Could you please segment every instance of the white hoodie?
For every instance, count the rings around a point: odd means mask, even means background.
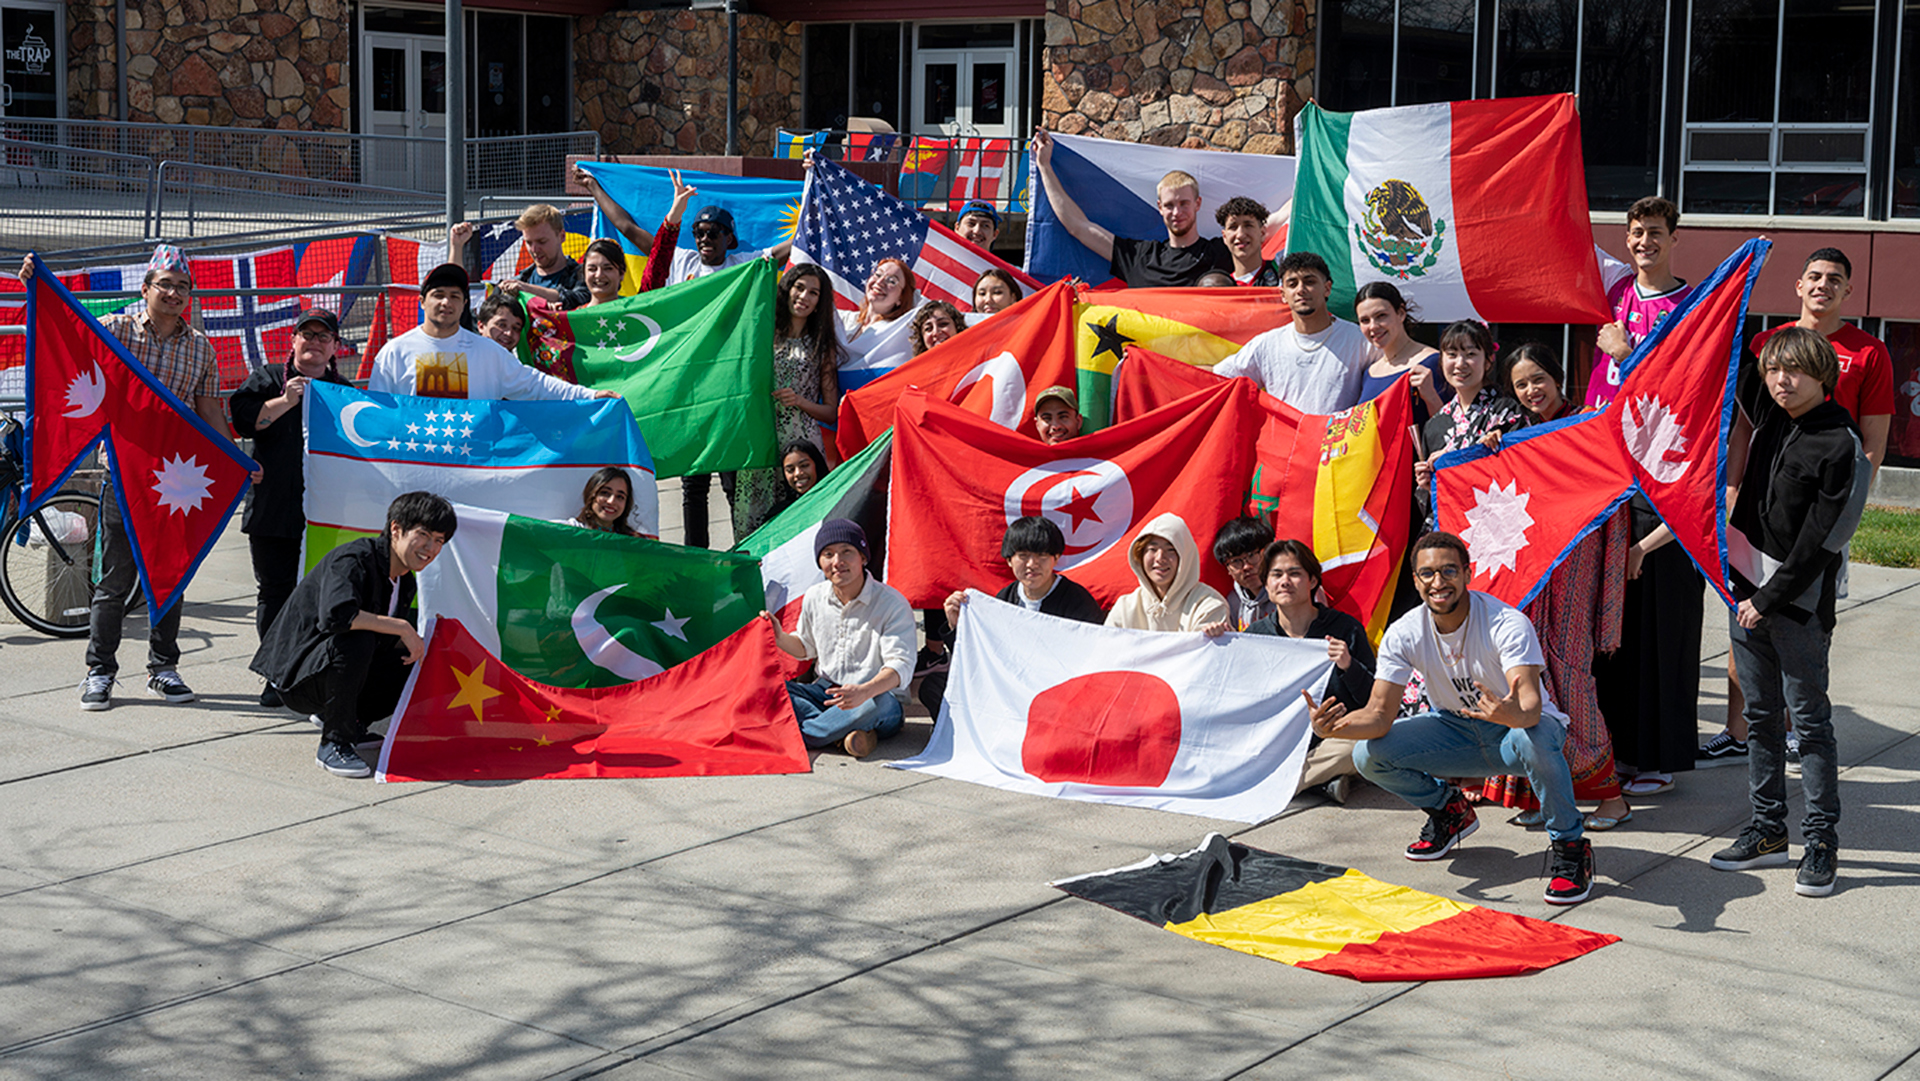
[[[1106,626],[1132,629],[1166,631],[1198,631],[1208,624],[1229,619],[1228,605],[1221,594],[1199,580],[1199,552],[1186,523],[1177,515],[1166,512],[1142,526],[1129,548],[1129,562],[1141,587],[1117,600],[1107,618]],[[1155,596],[1138,554],[1140,538],[1157,536],[1171,544],[1180,558],[1174,579],[1165,596]]]

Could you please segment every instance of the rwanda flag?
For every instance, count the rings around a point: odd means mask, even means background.
[[[1137,864],[1053,883],[1057,888],[1194,939],[1312,970],[1342,975],[1361,981],[1415,981],[1512,975],[1544,969],[1616,942],[1618,937],[1497,911],[1378,881],[1358,871],[1279,855],[1233,843],[1215,832],[1187,854],[1151,857]]]

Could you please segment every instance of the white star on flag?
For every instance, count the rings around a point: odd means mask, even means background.
[[[655,621],[650,624],[660,629],[663,633],[683,641],[688,640],[683,630],[684,625],[689,621],[688,617],[676,618],[668,607],[665,611],[665,618],[660,621]]]
[[[164,461],[161,467],[154,471],[154,488],[159,496],[159,503],[174,513],[189,513],[198,509],[201,503],[209,497],[212,484],[204,466],[197,462],[197,457],[184,460],[176,455]]]
[[[1503,488],[1497,481],[1485,490],[1473,489],[1476,504],[1465,513],[1469,526],[1460,536],[1467,543],[1475,561],[1490,579],[1498,568],[1514,571],[1518,553],[1527,546],[1526,529],[1535,523],[1526,509],[1532,494],[1518,491],[1518,480],[1512,480]]]

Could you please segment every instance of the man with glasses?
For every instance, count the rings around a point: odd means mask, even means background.
[[[1542,684],[1544,657],[1534,628],[1522,611],[1467,587],[1473,573],[1466,543],[1452,533],[1428,533],[1414,544],[1414,574],[1423,605],[1394,621],[1382,640],[1371,696],[1365,707],[1350,714],[1336,698],[1316,703],[1308,696],[1312,731],[1321,737],[1359,740],[1352,754],[1361,776],[1426,812],[1428,820],[1418,839],[1405,850],[1408,860],[1425,861],[1441,858],[1478,827],[1475,812],[1451,778],[1525,774],[1541,800],[1553,855],[1544,900],[1561,906],[1586,900],[1591,891],[1594,858],[1575,804],[1570,769],[1562,751],[1568,723]],[[1435,710],[1396,721],[1404,686],[1418,670]]]
[[[1275,539],[1274,529],[1264,519],[1241,515],[1226,522],[1217,533],[1212,546],[1212,554],[1226,569],[1233,584],[1226,594],[1231,630],[1244,632],[1256,622],[1273,614],[1276,606],[1266,589],[1262,565],[1265,552]]]

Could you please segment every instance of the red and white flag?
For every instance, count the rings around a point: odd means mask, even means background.
[[[1006,171],[1010,142],[1004,139],[967,138],[962,141],[961,155],[957,166],[955,179],[950,192],[950,202],[955,206],[974,199],[993,201],[998,199]]]
[[[283,362],[290,353],[293,333],[303,315],[294,247],[287,246],[229,258],[193,258],[190,262],[194,286],[202,293],[197,299],[201,326],[215,348],[222,389],[232,390],[253,371],[270,364]],[[204,291],[264,289],[284,286],[290,290],[286,295],[207,296]]]
[[[920,755],[893,766],[1035,795],[1166,810],[1242,822],[1259,822],[1285,809],[1298,786],[1310,734],[1302,691],[1318,691],[1331,668],[1323,642],[1235,634],[1212,640],[1201,635],[1114,629],[1043,615],[972,590],[958,627],[945,703],[928,746]]]

